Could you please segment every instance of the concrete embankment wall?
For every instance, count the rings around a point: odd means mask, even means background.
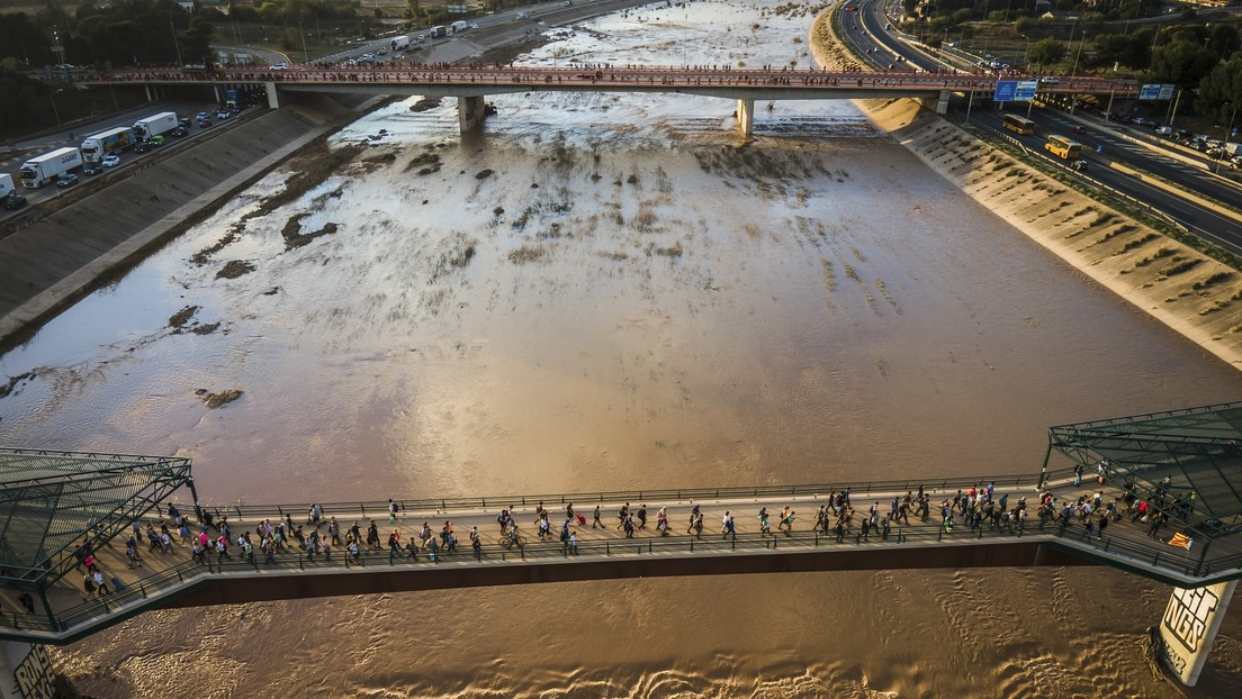
[[[975,137],[909,99],[858,102],[870,119],[917,155],[927,165],[985,207],[1072,266],[1210,352],[1233,365],[1242,368],[1242,276],[1237,271],[1092,198]],[[812,50],[820,65],[838,68],[851,58],[831,28],[831,8],[818,15],[810,30]],[[1106,352],[1108,338],[1084,338],[1084,343]]]
[[[0,275],[0,346],[8,346],[89,291],[99,280],[128,266],[193,221],[200,212],[214,206],[252,182],[301,147],[326,131],[336,109],[315,102],[270,112],[160,162],[27,225],[0,240],[0,256],[5,274]]]

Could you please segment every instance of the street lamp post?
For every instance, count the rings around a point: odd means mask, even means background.
[[[1232,135],[1233,126],[1237,111],[1237,104],[1231,104],[1232,107],[1231,116],[1228,127],[1225,131],[1224,142],[1228,143]],[[1220,161],[1219,158],[1216,162],[1215,172],[1219,173],[1220,169]]]

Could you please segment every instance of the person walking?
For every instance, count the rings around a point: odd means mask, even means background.
[[[477,561],[481,561],[482,555],[482,550],[481,537],[477,526],[473,526],[469,533],[472,550]]]
[[[592,525],[592,529],[598,528],[606,528],[602,522],[601,517],[601,510],[600,505],[597,504],[594,508]]]

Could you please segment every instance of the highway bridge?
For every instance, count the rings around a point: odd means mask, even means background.
[[[78,78],[80,85],[142,85],[152,88],[173,85],[264,85],[270,108],[278,107],[280,91],[326,92],[457,97],[462,131],[479,128],[484,115],[483,98],[488,95],[537,91],[677,93],[736,99],[738,129],[745,135],[750,135],[755,100],[850,99],[884,97],[917,97],[931,101],[942,109],[948,106],[948,95],[955,91],[994,91],[996,77],[965,73],[891,72],[882,74],[785,68],[737,69],[727,67],[578,65],[566,66],[450,65],[347,66],[301,65],[278,71],[220,67],[200,70],[170,68],[103,72]],[[1042,83],[1043,92],[1074,94],[1088,93],[1137,95],[1139,86],[1135,81],[1066,76]]]

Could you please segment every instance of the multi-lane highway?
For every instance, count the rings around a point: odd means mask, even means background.
[[[1039,130],[1036,135],[1022,136],[1002,129],[1001,112],[984,99],[987,95],[977,95],[969,118],[973,124],[1021,141],[1031,152],[1058,165],[1065,164],[1043,150],[1046,134],[1061,133],[1087,146],[1088,176],[1155,208],[1190,230],[1238,251],[1242,249],[1242,227],[1236,219],[1110,167],[1110,162],[1117,162],[1127,169],[1140,171],[1177,184],[1234,209],[1242,210],[1242,189],[1200,169],[1112,135],[1105,129],[1085,124],[1051,108],[1035,108],[1030,115]],[[921,51],[899,40],[889,30],[880,0],[856,0],[857,12],[842,13],[843,39],[874,68],[884,70],[891,64],[905,64],[926,70],[945,70],[945,66]]]

